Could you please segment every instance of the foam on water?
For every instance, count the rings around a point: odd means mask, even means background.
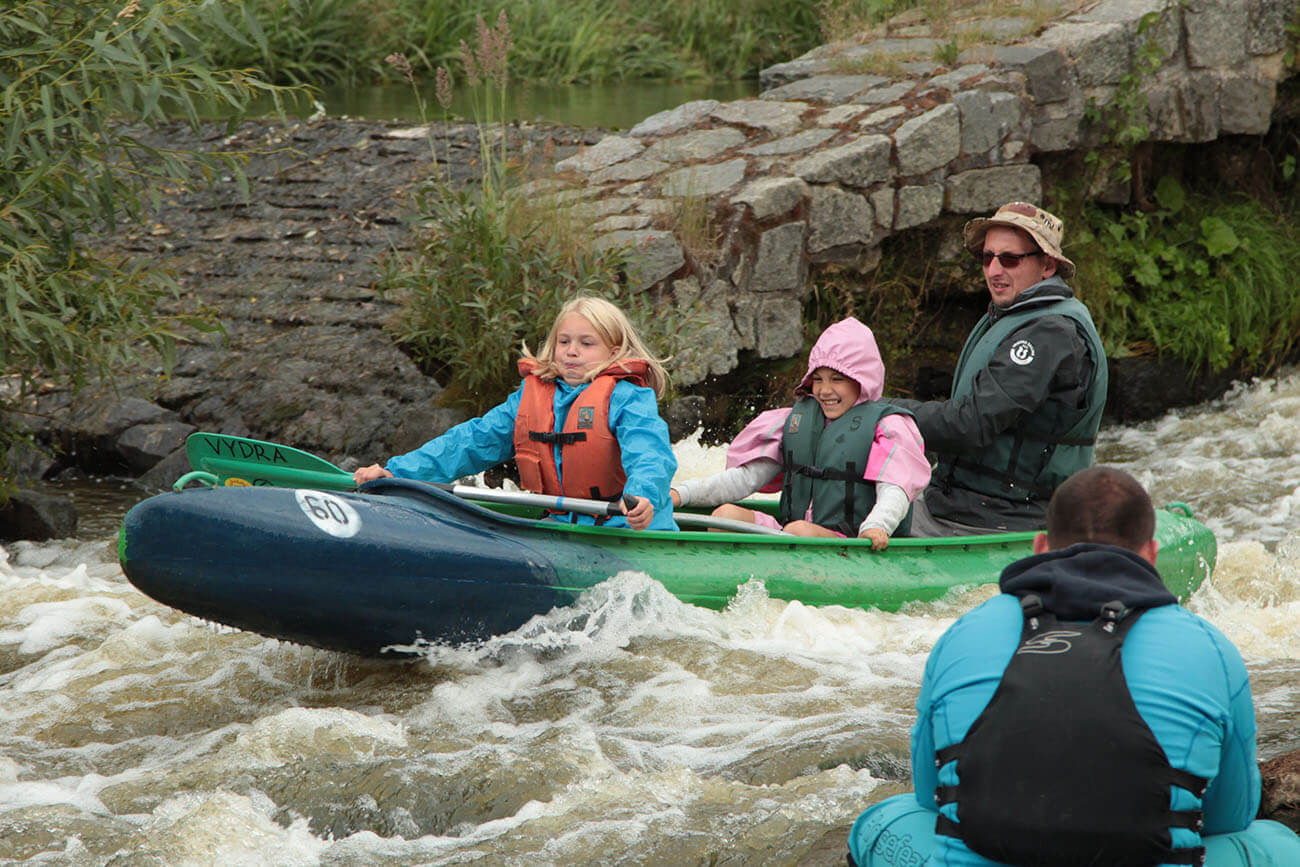
[[[211,794],[184,793],[162,803],[140,830],[137,843],[144,852],[161,854],[164,863],[185,864],[238,864],[253,867],[293,867],[319,864],[321,855],[329,844],[311,834],[304,819],[293,820],[286,828],[275,820],[276,805],[264,796],[250,797],[219,791]]]
[[[737,863],[791,863],[829,828],[843,828],[866,802],[904,787],[912,706],[927,652],[952,620],[996,591],[990,584],[893,614],[771,600],[761,583],[748,583],[723,612],[686,605],[641,573],[614,575],[575,602],[473,647],[429,647],[413,665],[357,660],[219,628],[155,604],[125,582],[107,540],[12,545],[0,550],[0,859],[73,864],[108,863],[115,855],[190,864],[446,863],[578,863],[619,860],[693,864],[726,854]],[[1279,744],[1300,714],[1295,678],[1300,649],[1300,536],[1292,536],[1300,474],[1300,381],[1294,375],[1239,387],[1222,400],[1145,424],[1105,430],[1098,458],[1136,473],[1159,501],[1187,501],[1221,540],[1217,569],[1188,605],[1231,637],[1250,662],[1262,732]],[[698,435],[676,444],[681,476],[701,476],[723,468],[725,449],[700,445]]]
[[[1099,437],[1098,461],[1128,470],[1147,486],[1156,502],[1183,501],[1192,505],[1198,518],[1211,528],[1220,542],[1247,539],[1274,545],[1296,526],[1296,506],[1300,491],[1300,376],[1293,369],[1281,377],[1237,385],[1221,399],[1190,409],[1171,412],[1153,422],[1104,429]]]

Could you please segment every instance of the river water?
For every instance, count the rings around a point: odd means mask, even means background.
[[[413,664],[362,660],[213,627],[155,603],[129,586],[116,563],[113,533],[124,492],[110,491],[79,539],[0,548],[0,860],[53,864],[368,864],[840,864],[844,829],[865,805],[906,788],[912,707],[928,649],[954,618],[993,592],[992,585],[896,613],[809,607],[767,599],[762,587],[746,585],[731,608],[718,613],[681,604],[643,574],[617,574],[580,601],[480,647],[440,649]],[[1251,670],[1264,759],[1300,744],[1300,538],[1293,535],[1300,484],[1300,372],[1240,386],[1220,400],[1102,433],[1101,460],[1130,469],[1163,501],[1186,501],[1217,533],[1221,550],[1215,573],[1189,604],[1238,643]],[[721,466],[723,451],[688,440],[676,446],[684,475],[701,475]]]

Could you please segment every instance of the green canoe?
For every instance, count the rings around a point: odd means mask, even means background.
[[[368,655],[421,642],[460,642],[508,632],[627,569],[647,573],[683,601],[712,608],[723,608],[746,581],[761,581],[772,598],[803,603],[894,610],[908,602],[936,600],[952,590],[996,581],[1004,566],[1031,553],[1032,532],[939,539],[894,539],[886,551],[872,552],[869,542],[699,530],[672,532],[598,528],[544,519],[542,509],[514,502],[487,507],[468,500],[461,489],[386,478],[347,492],[339,469],[331,492],[324,472],[309,486],[293,488],[283,466],[274,486],[244,466],[244,478],[211,470],[212,480],[228,483],[161,494],[137,504],[124,518],[118,553],[128,578],[151,597],[193,615],[290,641]],[[1186,599],[1213,570],[1217,547],[1212,533],[1177,504],[1157,511],[1158,569],[1173,593]]]

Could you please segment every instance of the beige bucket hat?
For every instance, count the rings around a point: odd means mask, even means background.
[[[1032,204],[1024,202],[1011,202],[1000,207],[992,217],[974,219],[967,222],[964,228],[965,247],[972,253],[978,256],[982,251],[985,234],[990,227],[1000,225],[1023,230],[1030,235],[1042,251],[1058,261],[1057,273],[1064,279],[1070,279],[1075,273],[1075,264],[1061,253],[1061,241],[1064,227],[1063,221],[1054,215]]]

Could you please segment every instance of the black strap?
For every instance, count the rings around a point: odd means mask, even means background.
[[[1204,846],[1190,848],[1170,849],[1160,856],[1160,864],[1195,865],[1203,865],[1205,861],[1205,850]]]
[[[1203,796],[1208,785],[1208,780],[1181,769],[1171,767],[1171,783],[1189,791],[1199,799]]]
[[[1049,499],[1055,488],[1039,485],[1029,480],[1022,479],[1009,473],[992,470],[983,466],[959,457],[954,459],[951,465],[954,469],[959,468],[977,475],[992,479],[1009,487],[1019,487],[1025,490],[1031,498],[1044,499]]]
[[[553,444],[557,443],[564,447],[578,442],[586,441],[587,436],[585,432],[575,432],[563,433],[530,431],[529,436],[530,440]]]
[[[857,472],[855,462],[850,461],[846,463],[845,475],[844,518],[841,530],[848,537],[857,537],[857,529],[854,525],[854,496],[856,487],[854,480],[866,482]]]
[[[855,482],[867,485],[875,485],[873,481],[866,480],[856,473],[854,463],[850,462],[845,470],[809,465],[798,464],[791,462],[787,465],[786,473],[793,472],[813,479],[838,481]]]

